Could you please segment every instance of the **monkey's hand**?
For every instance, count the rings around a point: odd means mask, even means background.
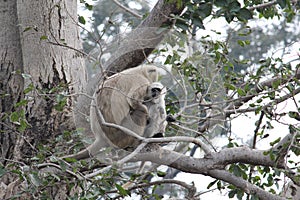
[[[147,124],[148,119],[149,117],[148,108],[144,105],[140,103],[138,104],[136,104],[135,109],[133,108],[132,107],[130,111],[130,115],[131,117],[133,122],[137,125],[145,127]]]

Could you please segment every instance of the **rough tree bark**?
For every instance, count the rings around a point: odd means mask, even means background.
[[[58,134],[63,130],[73,126],[68,119],[72,117],[69,109],[64,112],[57,112],[53,109],[55,96],[53,96],[49,90],[54,88],[61,92],[72,94],[77,93],[85,83],[86,77],[85,78],[83,59],[77,52],[65,47],[58,45],[65,43],[69,46],[77,49],[81,49],[81,45],[75,19],[77,19],[76,0],[52,1],[18,1],[18,16],[21,35],[24,72],[32,77],[27,82],[27,84],[33,83],[38,90],[34,91],[30,94],[34,98],[34,102],[27,107],[27,112],[31,127],[28,132],[34,132],[33,137],[33,141],[42,136],[46,138],[54,134]],[[68,106],[71,107],[71,101]],[[66,88],[63,86],[69,86]]]
[[[23,55],[24,73],[31,76],[30,80],[37,89],[42,89],[41,93],[47,94],[48,90],[59,86],[70,85],[65,92],[70,94],[78,92],[85,82],[85,74],[83,68],[83,59],[74,51],[65,47],[51,44],[50,42],[60,44],[64,43],[76,49],[81,49],[81,44],[79,38],[79,34],[76,25],[77,13],[76,0],[68,1],[48,1],[18,1],[18,16],[20,27]],[[71,110],[59,113],[53,109],[54,101],[52,97],[48,99],[33,93],[34,97],[32,104],[27,107],[28,115],[31,127],[28,131],[33,138],[37,138],[41,136],[47,137],[58,133],[62,130],[71,126],[70,122],[60,124],[71,117]],[[44,36],[48,40],[41,40]]]
[[[13,159],[17,155],[13,153],[16,141],[17,135],[14,129],[14,125],[11,123],[7,114],[16,111],[14,104],[20,101],[22,97],[23,84],[23,80],[21,74],[23,71],[22,50],[21,49],[20,37],[18,27],[17,16],[16,1],[8,1],[2,0],[0,4],[0,27],[1,25],[0,34],[0,96],[1,94],[0,103],[0,116],[1,120],[0,129],[1,158],[0,162],[5,165],[7,161],[4,159]]]
[[[17,143],[19,136],[14,124],[10,122],[9,114],[13,112],[19,112],[21,108],[16,108],[13,106],[23,98],[22,92],[24,83],[21,74],[23,71],[22,55],[19,32],[17,26],[17,18],[16,1],[1,1],[0,3],[0,27],[1,25],[0,34],[0,120],[0,166],[4,166],[10,163],[9,160],[14,160],[19,158],[18,151],[18,147]],[[0,179],[0,191],[5,191],[8,184],[14,181],[14,178],[9,176],[5,176]],[[3,199],[4,195],[0,195],[0,199]]]
[[[57,94],[75,94],[80,91],[86,80],[83,59],[80,54],[71,49],[81,49],[81,44],[77,24],[77,0],[56,0],[52,1],[44,0],[39,1],[31,0],[0,0],[0,23],[1,27],[0,32],[0,50],[1,82],[0,86],[1,92],[0,106],[1,110],[1,131],[0,135],[1,155],[1,163],[4,165],[14,162],[25,162],[26,158],[30,158],[37,153],[36,144],[43,144],[48,139],[53,138],[64,130],[74,129],[74,125],[71,106],[74,99],[69,98],[63,112],[59,112],[53,108],[57,102],[55,100]],[[20,192],[21,185],[18,176],[14,176],[8,173],[1,178],[1,186],[0,199],[8,198]],[[25,113],[28,127],[25,131],[18,130],[19,125],[17,123],[12,124],[9,120],[12,112]],[[32,90],[23,98],[28,101],[17,109],[13,106],[22,99],[25,88]],[[24,77],[24,84],[22,76]]]

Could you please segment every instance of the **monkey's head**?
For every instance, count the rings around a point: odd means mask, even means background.
[[[141,65],[140,68],[145,77],[152,83],[158,81],[158,70],[156,66],[152,65]]]
[[[158,101],[160,100],[157,100],[162,94],[163,98],[163,100],[166,93],[166,88],[159,82],[153,82],[147,89],[147,94],[144,99],[146,101],[144,102],[153,101],[153,103],[156,103],[156,100]]]

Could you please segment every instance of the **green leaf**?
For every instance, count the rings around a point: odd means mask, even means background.
[[[18,112],[14,111],[16,112],[12,112],[10,116],[10,121],[13,122],[18,122],[20,117]]]
[[[240,199],[242,199],[243,195],[244,197],[244,192],[242,190],[238,190],[237,194],[237,198]]]
[[[85,26],[86,22],[86,21],[84,17],[83,16],[79,16],[78,19],[79,23],[84,24]]]
[[[211,14],[212,10],[212,4],[210,3],[201,3],[198,8],[197,12],[196,12],[200,17],[201,15],[202,19],[206,18],[207,17]]]
[[[115,185],[120,194],[120,195],[125,196],[130,196],[130,194],[128,190],[126,190],[120,185],[116,183]]]
[[[18,129],[21,133],[22,132],[25,131],[28,126],[28,124],[26,120],[22,119],[20,121],[20,125]]]
[[[59,160],[58,159],[58,164],[59,164],[62,170],[62,171],[66,171],[67,167],[68,167],[66,163],[66,162]]]
[[[279,78],[277,81],[276,79],[273,83],[272,81],[272,88],[274,89],[278,89],[279,85],[281,84],[281,80]]]
[[[204,29],[203,23],[201,19],[199,17],[197,18],[193,18],[192,22],[193,21],[192,23],[197,27]]]
[[[62,94],[58,94],[57,96],[56,94],[56,101],[59,102],[64,101],[66,97]]]
[[[227,5],[227,1],[225,0],[216,0],[215,3],[216,6],[219,7],[225,7],[223,6]]]
[[[18,107],[27,105],[28,101],[29,100],[24,99],[14,105],[16,108]]]
[[[74,158],[64,158],[65,161],[69,163],[74,163],[78,161]]]
[[[281,139],[281,137],[278,138],[272,142],[270,142],[270,145],[273,146],[278,143]]]
[[[289,117],[297,120],[300,121],[300,116],[299,112],[291,111],[287,114],[289,114]]]
[[[256,100],[257,103],[261,103],[263,101],[262,98],[260,98]]]
[[[246,45],[250,45],[251,41],[250,40],[246,40],[244,41]]]
[[[162,177],[166,176],[166,172],[161,171],[157,171],[157,176]]]
[[[218,191],[219,189],[220,191],[225,188],[222,186],[222,182],[220,181],[218,181],[217,184]]]
[[[1,177],[6,173],[6,169],[1,166],[0,167],[0,177]]]
[[[235,90],[237,88],[232,84],[228,83],[224,83],[224,85],[227,89],[231,90]]]
[[[34,89],[33,83],[31,83],[27,86],[28,87],[24,89],[24,94],[26,94],[30,92]]]
[[[34,185],[37,187],[41,185],[42,183],[41,179],[39,178],[37,174],[29,174],[29,177],[31,181],[33,184]]]
[[[239,176],[237,177],[242,177],[243,179],[247,179],[247,175],[243,169],[240,169],[242,168],[238,165],[236,164],[232,164],[234,165],[230,165],[232,166],[230,167],[234,175]]]
[[[285,8],[287,4],[286,0],[277,0],[277,2],[280,6],[283,10]]]
[[[89,10],[91,11],[93,9],[93,5],[91,5],[87,3],[85,3],[85,7]]]
[[[185,31],[188,30],[189,26],[185,21],[177,20],[176,22],[176,26],[180,28]]]
[[[230,12],[226,12],[224,13],[226,21],[229,23],[234,19],[234,14],[233,16]]]
[[[207,189],[210,189],[213,185],[217,183],[218,180],[217,180],[210,182],[207,187]]]
[[[230,198],[234,198],[235,194],[236,194],[236,190],[231,190],[230,192],[229,190],[228,197]]]
[[[239,88],[237,88],[237,93],[238,91],[239,96],[245,96],[246,94],[246,93],[243,89]]]
[[[267,156],[266,155],[270,154],[270,151],[265,151],[264,150],[263,155]]]
[[[246,21],[253,18],[253,16],[252,12],[245,8],[241,8],[237,13],[237,18],[242,21]]]
[[[233,13],[238,13],[240,11],[241,7],[240,3],[239,2],[234,0],[234,1],[230,3],[228,7],[230,8],[229,12],[235,14]]]
[[[28,31],[32,29],[32,27],[27,27],[22,31],[24,32]]]
[[[275,94],[276,95],[275,91],[272,91],[268,93],[268,97],[272,100],[276,99],[275,98]]]
[[[62,94],[58,94],[57,96],[56,94],[56,99],[57,103],[58,104],[54,105],[54,108],[58,111],[63,111],[63,109],[67,102],[67,98]]]
[[[40,40],[47,40],[49,38],[45,35],[44,35],[40,37]]]
[[[244,47],[245,45],[244,41],[240,40],[237,41],[237,42],[240,46]]]

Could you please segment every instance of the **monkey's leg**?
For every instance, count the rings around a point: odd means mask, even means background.
[[[98,120],[96,107],[92,106],[90,111],[91,125],[92,132],[93,132],[95,137],[95,141],[89,146],[81,151],[75,154],[68,155],[61,158],[73,158],[77,160],[89,158],[93,156],[95,156],[100,153],[100,151],[102,148],[111,146],[108,141],[108,140],[105,136],[105,134],[100,125],[100,123]]]
[[[138,105],[136,105],[134,110],[132,109],[126,117],[122,120],[121,125],[122,126],[132,131],[141,136],[143,136],[144,131],[147,124],[148,115],[148,111],[146,106],[142,104]],[[139,143],[139,142],[135,137],[127,135],[127,134],[120,130],[116,129],[113,130],[115,131],[111,131],[111,134],[107,135],[107,136],[112,143],[120,148],[127,148],[136,147]]]

